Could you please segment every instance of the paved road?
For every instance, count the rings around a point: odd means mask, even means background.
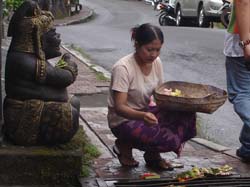
[[[64,42],[68,44],[73,44],[82,49],[91,57],[91,61],[109,70],[115,61],[124,55],[133,51],[133,45],[130,40],[130,28],[139,23],[150,22],[158,25],[158,21],[156,16],[157,12],[153,11],[153,7],[146,5],[143,1],[121,0],[92,0],[81,2],[96,11],[95,19],[87,23],[64,27],[58,27],[58,31],[60,32]],[[166,41],[161,53],[161,58],[164,64],[164,72],[167,80],[182,80],[199,83],[211,84],[225,89],[226,87],[223,48],[224,30],[214,29],[205,29],[189,27],[162,27]],[[200,132],[201,136],[208,139],[226,146],[234,148],[239,145],[238,136],[241,126],[241,122],[233,111],[232,105],[227,102],[223,107],[211,115],[203,114],[199,114],[199,124],[201,125]]]

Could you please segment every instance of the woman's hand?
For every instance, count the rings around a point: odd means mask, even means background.
[[[149,126],[154,126],[152,125],[158,124],[158,120],[154,114],[150,112],[146,112],[133,109],[127,105],[127,93],[115,91],[114,93],[115,109],[118,115],[122,116],[128,119],[140,120],[144,120],[145,124]]]
[[[158,120],[154,114],[150,112],[145,112],[144,117],[143,115],[143,120],[146,121],[144,122],[150,126],[158,124]]]

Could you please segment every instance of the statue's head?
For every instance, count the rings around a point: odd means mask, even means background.
[[[36,2],[32,1],[25,1],[16,11],[12,17],[9,26],[8,32],[8,36],[12,37],[11,45],[9,50],[14,51],[25,52],[34,54],[40,59],[50,58],[60,56],[59,50],[60,40],[59,35],[55,33],[55,29],[53,25],[54,21],[54,18],[51,12],[41,10]],[[49,51],[49,48],[55,50],[53,55],[53,51]]]

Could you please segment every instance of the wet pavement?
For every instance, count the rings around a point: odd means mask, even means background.
[[[226,148],[219,150],[212,150],[216,148],[214,147],[209,148],[206,147],[214,144],[210,142],[206,142],[205,144],[198,143],[200,139],[198,138],[190,140],[192,141],[187,142],[182,153],[181,157],[177,160],[175,153],[164,153],[160,155],[165,158],[174,162],[183,163],[185,168],[174,169],[174,171],[166,171],[154,170],[145,166],[145,163],[143,157],[143,152],[134,149],[134,158],[140,162],[139,167],[131,169],[127,168],[121,167],[116,157],[112,151],[112,147],[114,144],[115,137],[111,133],[108,127],[107,120],[106,121],[107,107],[94,107],[92,108],[81,108],[81,115],[88,124],[84,124],[85,128],[89,128],[102,146],[98,145],[100,150],[105,153],[93,163],[93,169],[96,174],[96,178],[100,178],[108,184],[112,184],[115,180],[120,179],[139,179],[140,175],[147,172],[155,172],[159,174],[162,178],[166,177],[171,178],[175,177],[179,173],[188,170],[195,166],[198,167],[217,167],[222,166],[226,164],[233,167],[233,173],[236,175],[245,176],[249,176],[250,165],[242,163],[234,154],[235,151],[230,149]],[[222,148],[218,144],[217,147]]]
[[[86,187],[99,186],[103,187],[108,186],[114,186],[114,181],[121,179],[139,179],[140,175],[146,172],[156,172],[163,178],[173,178],[179,173],[190,169],[195,166],[200,167],[215,167],[227,164],[233,167],[233,174],[241,176],[249,176],[250,164],[243,163],[235,155],[235,150],[231,150],[231,149],[200,138],[195,138],[187,142],[179,160],[174,153],[165,153],[161,156],[174,162],[180,162],[184,164],[184,168],[175,169],[172,171],[165,171],[153,170],[145,166],[145,163],[143,157],[143,152],[137,150],[133,150],[134,158],[140,162],[139,167],[137,167],[132,169],[121,167],[116,156],[112,151],[112,147],[114,143],[115,138],[108,127],[107,118],[106,120],[107,110],[106,103],[109,80],[99,80],[95,73],[98,71],[103,72],[106,77],[110,77],[110,74],[101,68],[97,67],[93,68],[89,62],[83,56],[72,49],[68,46],[62,46],[63,53],[70,52],[73,56],[73,60],[78,64],[79,74],[74,84],[68,88],[69,93],[74,94],[80,98],[81,102],[81,111],[80,122],[93,144],[95,144],[102,153],[99,158],[95,159],[92,165],[92,174],[87,178],[80,178],[81,185]],[[65,25],[85,22],[84,19],[89,19],[94,12],[83,5],[83,9],[80,14],[64,20],[56,20],[57,25]],[[52,63],[58,59],[54,59],[50,62]]]

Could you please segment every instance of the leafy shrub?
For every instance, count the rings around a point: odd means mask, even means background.
[[[8,16],[11,11],[15,11],[24,1],[25,0],[3,0],[3,12],[4,16]]]

